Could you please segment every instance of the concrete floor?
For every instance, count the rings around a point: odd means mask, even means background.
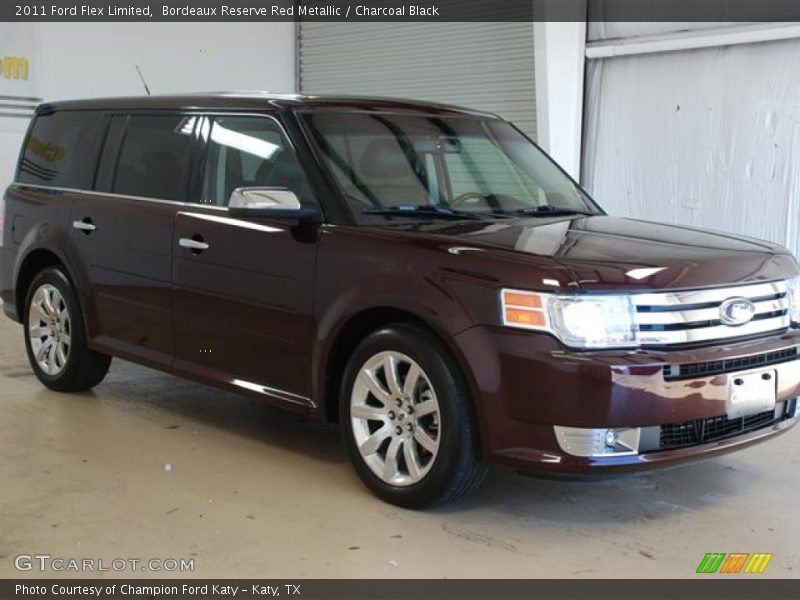
[[[668,471],[598,483],[560,482],[530,478],[494,468],[477,495],[456,505],[418,514],[383,504],[365,491],[348,464],[335,427],[308,421],[249,400],[116,360],[106,381],[90,393],[67,395],[46,391],[33,376],[26,362],[20,326],[1,318],[0,335],[0,578],[17,577],[12,558],[20,554],[44,553],[65,558],[194,558],[194,577],[368,578],[372,577],[691,577],[706,552],[772,552],[775,556],[763,577],[800,577],[799,430],[740,453]],[[160,576],[155,573],[123,573],[127,576]]]

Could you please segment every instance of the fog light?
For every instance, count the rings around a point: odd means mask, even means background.
[[[611,429],[606,432],[605,441],[606,447],[610,448],[614,448],[616,446],[618,438],[616,430]]]
[[[634,455],[638,454],[641,430],[637,428],[621,428],[617,429],[599,428],[595,429],[553,426],[559,446],[564,452],[574,456],[593,457],[605,457]]]

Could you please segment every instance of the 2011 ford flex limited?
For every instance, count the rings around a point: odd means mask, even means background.
[[[39,106],[25,141],[14,183],[6,190],[2,248],[2,300],[6,314],[21,323],[32,369],[45,386],[60,391],[85,390],[102,382],[113,355],[338,423],[358,475],[382,499],[408,507],[427,506],[459,497],[479,484],[488,462],[553,474],[584,475],[634,471],[722,453],[772,437],[797,423],[800,389],[799,264],[786,249],[757,239],[608,216],[575,182],[511,124],[495,116],[452,107],[386,99],[222,94],[73,101]]]

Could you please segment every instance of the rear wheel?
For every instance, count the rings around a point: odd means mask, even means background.
[[[86,344],[84,324],[78,300],[70,282],[62,270],[57,267],[50,267],[40,272],[33,280],[27,295],[24,316],[25,340],[29,361],[38,379],[48,388],[59,391],[82,391],[97,385],[106,375],[111,361],[111,357],[90,350]]]
[[[356,470],[367,486],[385,501],[411,508],[420,508],[454,500],[476,488],[487,470],[478,450],[477,433],[468,392],[462,376],[446,348],[423,329],[399,323],[373,333],[360,344],[349,361],[345,374],[340,399],[341,420],[344,439]]]

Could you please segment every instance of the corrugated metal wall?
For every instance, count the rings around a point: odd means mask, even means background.
[[[315,23],[299,22],[298,27],[298,87],[302,93],[337,93],[391,96],[448,103],[496,113],[515,122],[522,130],[535,139],[536,125],[533,24],[529,23],[500,22],[496,23]]]

